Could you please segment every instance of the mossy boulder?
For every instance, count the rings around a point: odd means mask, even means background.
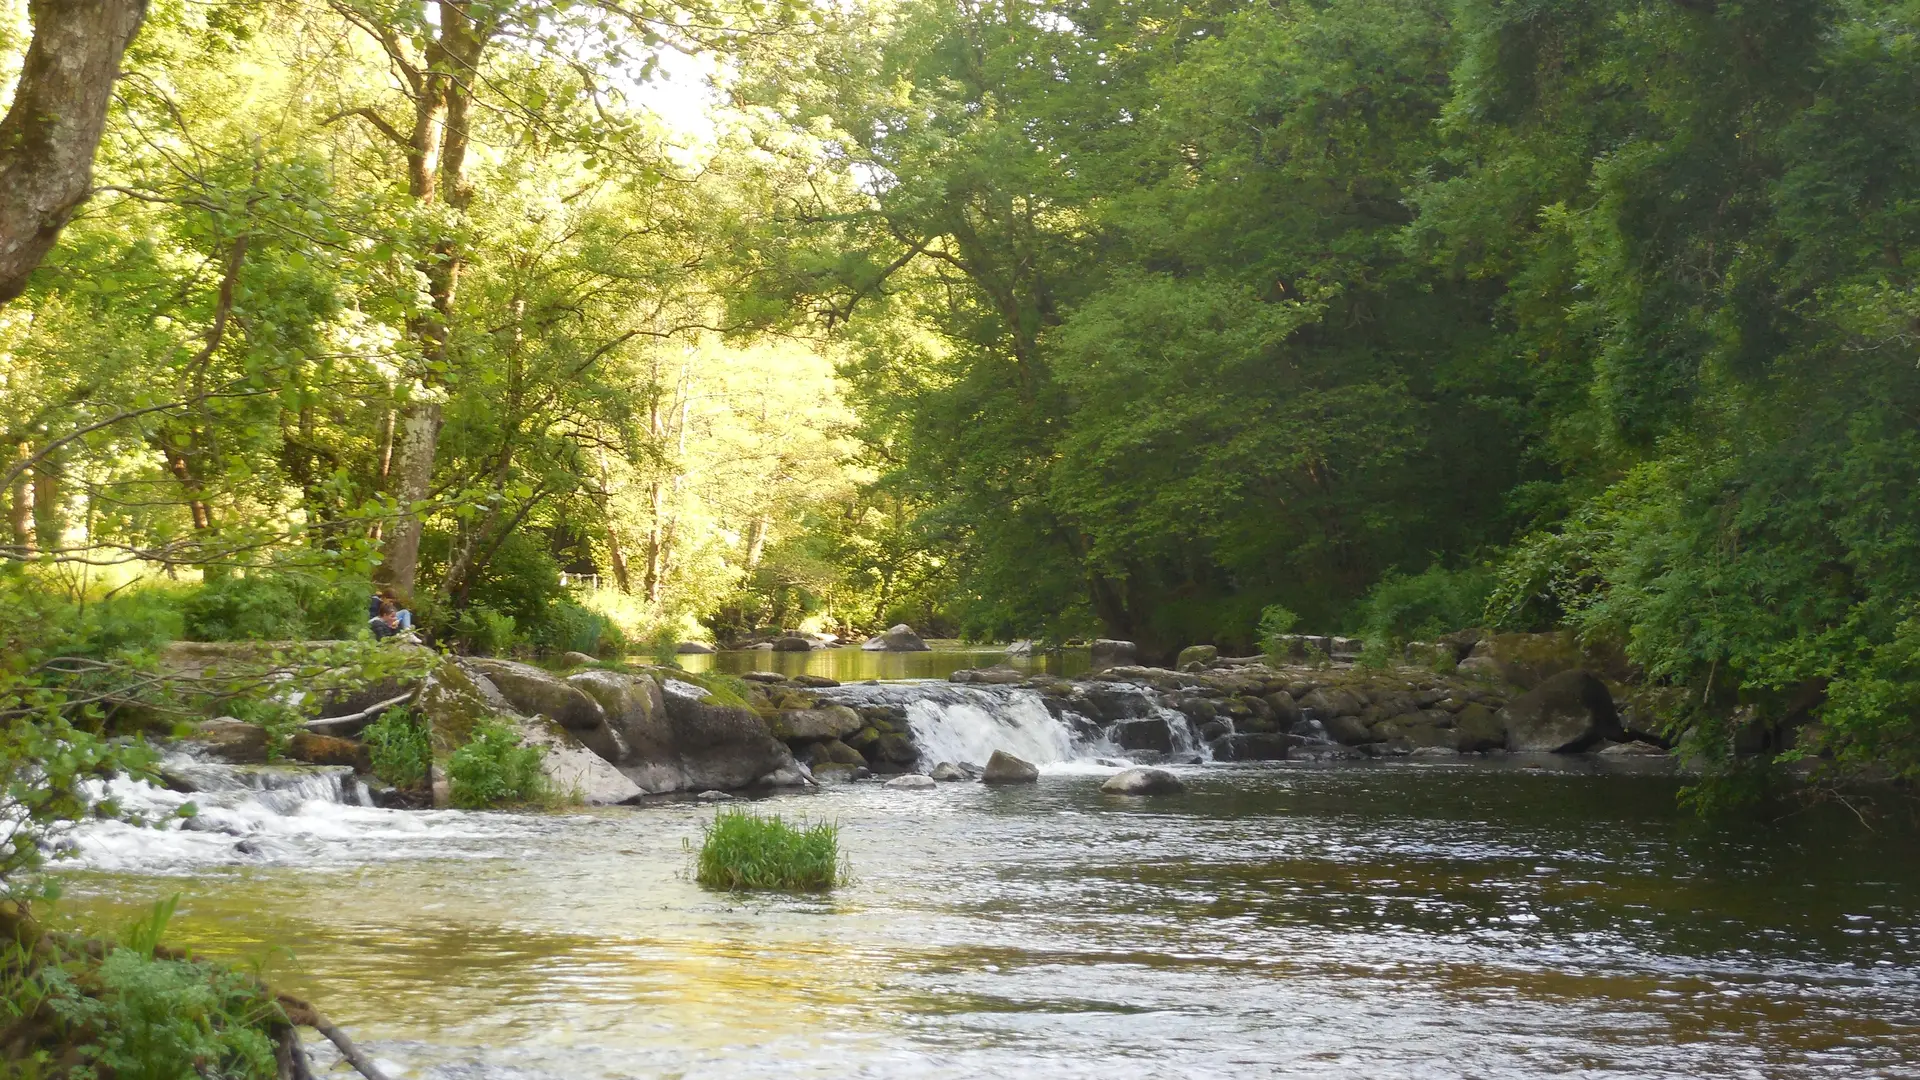
[[[1212,662],[1218,658],[1219,654],[1217,647],[1210,645],[1193,645],[1180,650],[1176,660],[1176,667],[1184,668],[1189,664],[1199,664],[1204,665]]]
[[[1591,672],[1578,670],[1559,673],[1508,704],[1499,714],[1505,727],[1507,749],[1518,752],[1578,752],[1608,741],[1626,741],[1611,695],[1604,682]]]

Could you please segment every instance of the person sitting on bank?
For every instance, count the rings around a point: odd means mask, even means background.
[[[398,607],[397,603],[390,598],[381,600],[379,613],[370,620],[369,626],[376,640],[382,640],[399,635],[411,634],[410,612]]]
[[[391,604],[396,612],[398,628],[402,631],[410,631],[412,627],[411,611],[401,605],[390,589],[383,588],[374,594],[370,601],[369,613],[370,621],[381,619],[385,605]]]

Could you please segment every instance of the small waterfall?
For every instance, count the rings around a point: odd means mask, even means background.
[[[1110,747],[1076,738],[1072,724],[1054,715],[1038,692],[1017,687],[926,682],[838,687],[820,692],[823,698],[854,707],[893,706],[902,710],[926,766],[939,762],[984,764],[995,750],[1003,750],[1037,765],[1057,764],[1113,751]]]

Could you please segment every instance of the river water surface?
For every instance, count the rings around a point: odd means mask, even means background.
[[[217,955],[265,958],[271,978],[315,999],[401,1076],[449,1078],[748,1077],[1920,1077],[1920,842],[1911,830],[1820,807],[1778,821],[1698,822],[1674,808],[1674,780],[1509,763],[1208,766],[1184,770],[1190,793],[1152,802],[1102,796],[1092,770],[1068,765],[1024,789],[952,784],[926,794],[858,784],[768,799],[761,809],[838,821],[855,882],[828,898],[729,898],[691,884],[686,850],[713,811],[695,802],[555,815],[410,813],[309,802],[256,855],[231,852],[232,837],[111,833],[86,845],[92,869],[68,875],[68,915],[108,922],[169,891],[183,894],[171,938]]]

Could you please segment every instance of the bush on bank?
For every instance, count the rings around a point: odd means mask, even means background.
[[[497,722],[487,721],[476,726],[471,741],[454,751],[448,761],[449,799],[455,807],[470,809],[539,803],[551,796],[542,768],[545,752],[541,747],[525,745],[517,732]]]

